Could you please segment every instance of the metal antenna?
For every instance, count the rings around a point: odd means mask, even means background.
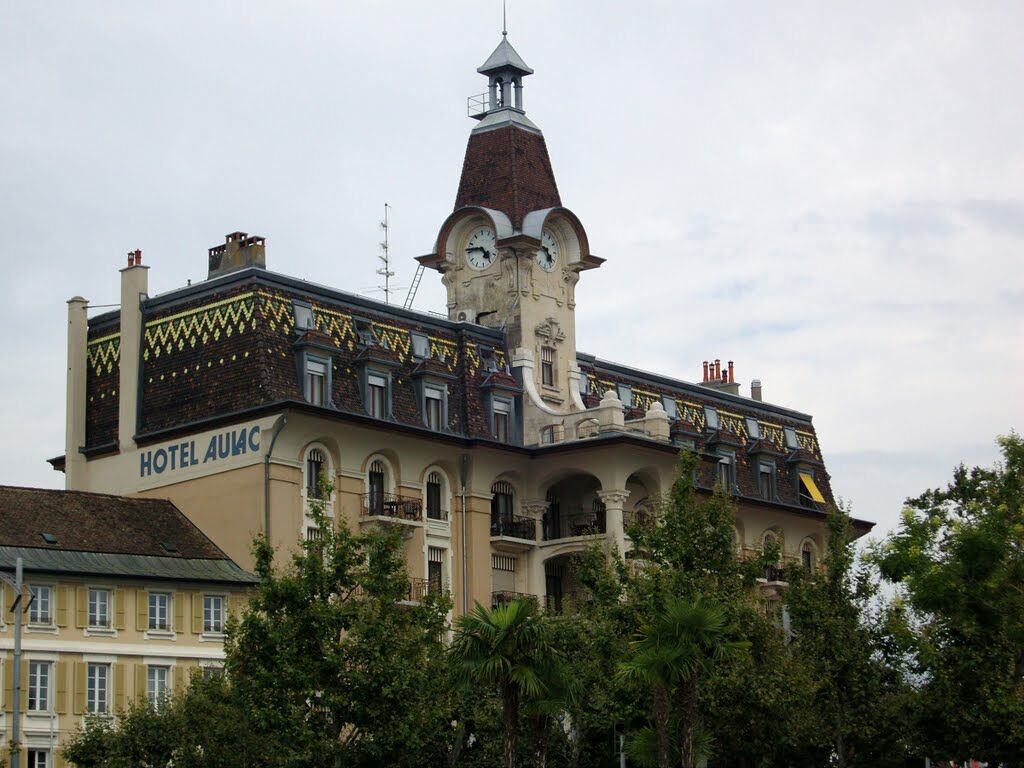
[[[507,0],[503,0],[503,28],[502,33],[503,37],[507,37]]]
[[[380,275],[384,277],[384,286],[382,287],[385,297],[385,302],[390,304],[390,278],[396,274],[390,269],[388,236],[389,224],[389,205],[385,202],[384,211],[384,219],[379,223],[384,233],[384,239],[380,244],[381,252],[378,258],[381,263],[381,267],[376,270],[376,274]]]

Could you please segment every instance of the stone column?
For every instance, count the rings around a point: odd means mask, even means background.
[[[596,493],[604,505],[606,512],[606,535],[610,544],[616,548],[623,557],[626,551],[623,507],[631,492],[624,490],[601,490]]]
[[[543,540],[543,515],[546,511],[548,506],[547,501],[531,501],[523,504],[523,511],[525,515],[534,518],[537,544],[519,560],[524,564],[526,571],[525,576],[524,591],[537,597],[538,601],[543,605],[545,589],[545,576],[543,554],[539,545]]]

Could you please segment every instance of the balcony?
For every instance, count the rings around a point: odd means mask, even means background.
[[[634,510],[625,511],[623,515],[623,526],[626,533],[632,528],[641,528],[645,530],[653,529],[656,523],[656,517],[654,513],[647,509],[638,509]]]
[[[361,513],[364,517],[383,518],[408,522],[420,522],[423,518],[423,505],[420,499],[401,496],[397,494],[377,492],[361,494]]]
[[[576,611],[579,603],[579,595],[575,592],[568,592],[563,594],[549,594],[544,596],[544,606],[546,611],[554,613],[572,613]]]
[[[531,544],[537,541],[537,523],[534,518],[517,515],[491,515],[490,520],[490,537],[504,539],[515,539]]]
[[[529,600],[536,601],[537,597],[533,594],[510,591],[493,591],[491,604],[493,609],[501,605],[505,605],[515,600]]]
[[[440,508],[432,508],[428,503],[426,510],[426,518],[429,520],[441,522],[445,522],[449,520],[449,514],[448,510]]]
[[[766,568],[764,574],[764,578],[767,583],[772,584],[777,583],[782,584],[786,584],[787,580],[785,576],[785,571],[783,567],[779,565],[774,565]]]
[[[544,517],[543,526],[543,536],[545,541],[549,541],[572,537],[595,535],[604,535],[607,529],[606,514],[603,509],[584,509],[580,507],[567,509],[563,508],[556,511],[550,508]]]

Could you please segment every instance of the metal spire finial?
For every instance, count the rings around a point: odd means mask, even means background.
[[[506,0],[503,0],[503,28],[502,33],[503,37],[507,37],[507,4]]]

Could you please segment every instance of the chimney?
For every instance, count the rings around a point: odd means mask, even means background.
[[[727,366],[724,370],[720,358],[716,358],[713,362],[704,361],[704,379],[701,385],[714,389],[736,395],[739,395],[739,386],[735,381],[735,370],[733,361],[728,361]]]
[[[762,400],[762,385],[760,379],[755,379],[751,381],[751,397],[753,400],[760,401]]]
[[[243,232],[234,232],[225,236],[225,244],[209,248],[209,266],[208,279],[250,267],[266,268],[265,249],[265,238],[258,236],[251,236]]]
[[[80,490],[86,488],[85,474],[86,470],[86,461],[80,450],[85,445],[86,431],[86,391],[88,328],[87,315],[88,301],[78,295],[68,301],[67,369],[66,392],[65,477],[66,490]]]
[[[128,266],[121,270],[121,291],[118,400],[119,404],[118,437],[120,451],[129,451],[135,448],[134,435],[137,429],[141,339],[143,329],[142,304],[148,297],[148,266],[142,266],[142,252],[137,250],[129,253]]]

